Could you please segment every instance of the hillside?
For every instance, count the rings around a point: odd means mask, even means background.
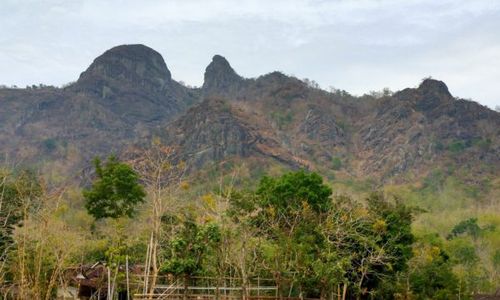
[[[204,83],[201,88],[187,88],[174,80],[165,62],[159,53],[143,45],[122,45],[109,50],[94,60],[87,70],[82,73],[77,81],[65,88],[0,89],[0,142],[7,161],[57,166],[64,175],[79,174],[93,156],[120,153],[130,146],[143,144],[154,135],[159,135],[167,144],[176,146],[183,159],[198,170],[208,163],[225,160],[244,161],[250,158],[279,164],[285,167],[313,169],[342,178],[370,179],[379,182],[408,182],[426,177],[438,168],[464,173],[463,178],[473,184],[482,184],[482,178],[497,177],[500,164],[500,114],[474,102],[453,97],[444,82],[426,78],[419,86],[377,97],[366,95],[357,98],[344,91],[327,92],[298,79],[275,71],[251,80],[238,75],[223,56],[216,55],[206,69]]]

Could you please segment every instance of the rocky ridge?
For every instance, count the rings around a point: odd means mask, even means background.
[[[198,169],[208,163],[230,159],[242,161],[252,157],[294,168],[306,168],[359,178],[373,178],[379,181],[404,180],[421,177],[438,167],[469,165],[475,173],[487,172],[497,177],[500,164],[500,114],[474,102],[453,98],[444,82],[426,78],[417,88],[410,88],[377,98],[367,95],[356,97],[344,91],[326,92],[296,78],[274,72],[255,78],[245,78],[237,74],[224,57],[216,55],[205,70],[205,82],[201,88],[187,88],[175,81],[160,54],[144,45],[124,45],[110,49],[96,59],[74,84],[65,88],[19,89],[0,89],[0,140],[5,155],[29,162],[40,161],[64,163],[63,172],[74,172],[86,164],[92,156],[119,153],[129,146],[145,144],[153,135],[159,135],[168,145],[175,145],[183,159]]]

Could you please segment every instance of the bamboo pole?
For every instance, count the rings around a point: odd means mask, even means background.
[[[257,279],[257,285],[258,287],[257,292],[257,296],[260,300],[260,274]]]
[[[151,259],[153,243],[153,233],[151,233],[150,243],[148,246],[148,250],[147,257],[146,262],[147,260],[146,268],[145,273],[146,271],[145,282],[145,288],[144,293],[148,293],[149,292],[148,288],[149,282],[149,277],[150,271]]]
[[[109,266],[106,266],[107,270],[107,280],[108,284],[107,289],[107,295],[108,293],[107,299],[109,300],[113,299],[111,297],[111,274]]]
[[[115,271],[115,273],[113,279],[111,290],[111,298],[112,296],[111,300],[112,300],[115,294],[116,280],[119,270],[120,264],[117,264]]]
[[[148,276],[147,271],[148,266],[149,252],[149,247],[150,245],[148,243],[146,254],[146,256],[144,268],[144,277],[143,290],[143,294],[146,294]]]
[[[130,300],[130,295],[129,278],[129,266],[128,255],[126,255],[126,282],[127,296],[127,300]]]

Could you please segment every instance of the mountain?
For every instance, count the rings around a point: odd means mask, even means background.
[[[309,83],[276,71],[250,80],[239,75],[224,57],[216,54],[205,70],[203,87],[187,88],[175,81],[161,55],[152,49],[142,45],[123,45],[108,50],[93,61],[76,82],[65,88],[0,89],[0,138],[3,153],[13,160],[60,167],[62,173],[76,172],[87,165],[92,156],[121,153],[129,146],[145,145],[152,136],[159,136],[165,143],[176,147],[181,158],[189,163],[193,171],[201,169],[208,164],[221,161],[274,163],[287,168],[306,168],[346,178],[370,179],[379,182],[402,182],[422,179],[437,169],[461,173],[470,183],[486,176],[498,178],[500,166],[500,114],[474,102],[453,97],[444,82],[427,78],[417,87],[377,96],[367,95],[357,97],[341,90],[326,92]]]
[[[61,173],[72,173],[86,165],[93,156],[120,153],[126,145],[140,141],[142,136],[147,136],[152,126],[170,121],[199,99],[199,92],[185,87],[174,81],[161,55],[152,49],[142,45],[124,45],[110,49],[96,59],[76,82],[65,88],[46,87],[21,89],[0,89],[0,141],[3,153],[9,163],[33,165],[35,163],[54,162],[62,168]]]

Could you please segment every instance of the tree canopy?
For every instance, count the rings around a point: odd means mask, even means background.
[[[95,219],[110,218],[118,218],[123,216],[132,217],[135,211],[136,205],[144,201],[145,192],[142,186],[139,182],[139,178],[135,171],[128,165],[119,161],[115,156],[110,156],[103,166],[100,159],[96,158],[94,162],[96,177],[90,189],[84,190],[83,194],[86,201],[85,206],[87,210]]]

